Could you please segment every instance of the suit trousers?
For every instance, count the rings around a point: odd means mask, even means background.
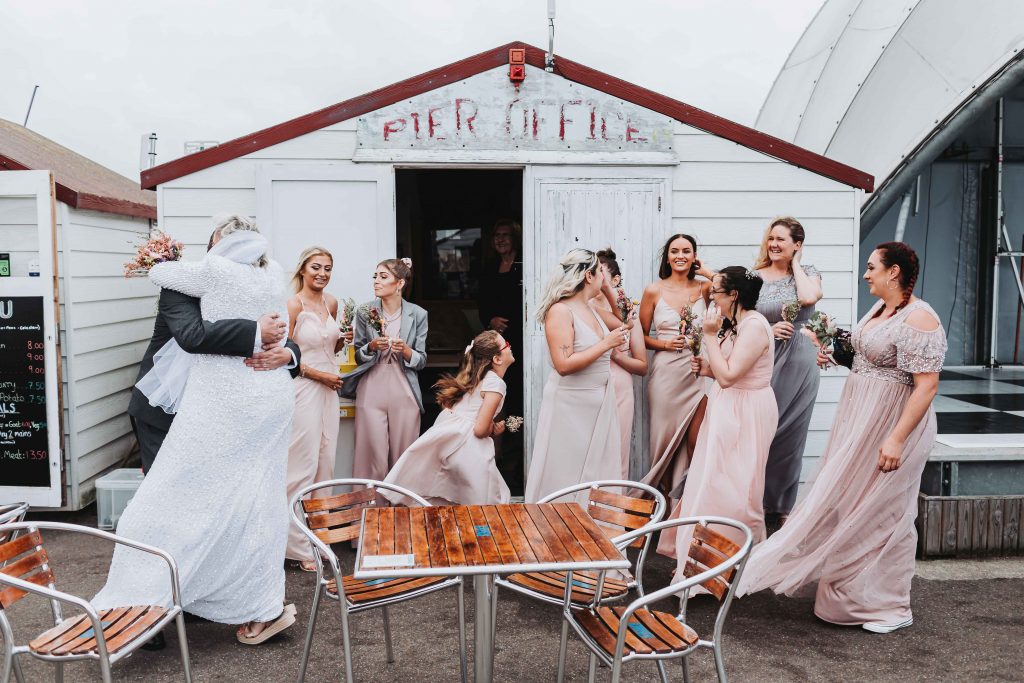
[[[131,424],[139,446],[143,472],[148,473],[168,433],[168,429],[131,417]]]

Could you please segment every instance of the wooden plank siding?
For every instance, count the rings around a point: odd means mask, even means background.
[[[1017,495],[1005,496],[930,496],[919,492],[917,524],[919,557],[953,557],[1010,556],[1024,554],[1024,536],[1021,532],[1021,516],[1024,511],[1024,496]]]
[[[57,209],[63,223],[58,229],[61,300],[63,378],[65,383],[65,452],[66,508],[80,509],[95,498],[95,480],[122,462],[135,443],[126,409],[140,362],[152,332],[158,291],[146,278],[124,279],[122,264],[133,256],[137,245],[149,235],[149,220],[76,209],[62,205]]]

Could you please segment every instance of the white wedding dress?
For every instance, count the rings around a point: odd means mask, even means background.
[[[231,624],[272,620],[281,614],[285,589],[284,562],[289,520],[286,496],[286,468],[295,393],[287,369],[257,372],[244,365],[241,357],[196,355],[175,420],[149,473],[118,522],[117,534],[169,551],[179,567],[183,609],[208,620]],[[286,321],[284,282],[280,268],[273,262],[263,268],[240,264],[209,253],[201,262],[160,263],[149,272],[154,284],[200,298],[203,318],[210,321],[234,318],[255,319],[274,310]],[[158,557],[120,546],[116,548],[105,587],[91,601],[97,609],[134,605],[171,606],[167,565]]]

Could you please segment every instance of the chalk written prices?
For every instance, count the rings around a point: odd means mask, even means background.
[[[0,381],[0,468],[4,486],[31,486],[48,487],[50,483],[46,398],[45,333],[42,297],[12,297],[0,299],[0,367],[4,368]]]

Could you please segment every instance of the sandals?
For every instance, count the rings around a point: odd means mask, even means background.
[[[280,615],[274,621],[267,623],[263,630],[252,636],[245,635],[242,633],[236,633],[236,637],[239,642],[246,645],[259,645],[274,636],[282,632],[295,623],[296,607],[290,603],[285,605]]]
[[[286,561],[289,568],[298,569],[304,572],[315,573],[316,569],[315,561],[312,560],[308,561],[290,560]]]

